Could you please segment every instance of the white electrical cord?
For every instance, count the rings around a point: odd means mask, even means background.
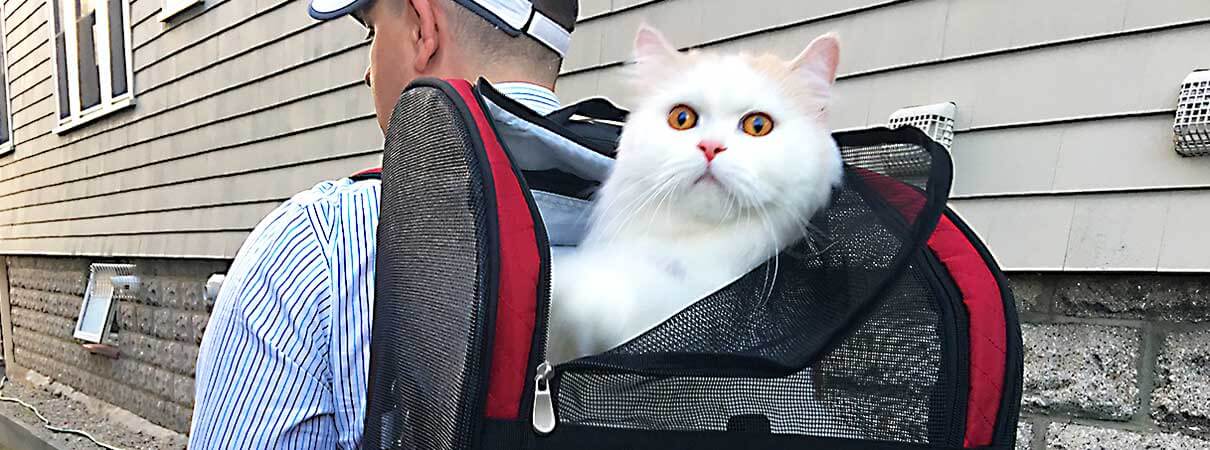
[[[56,427],[51,425],[49,420],[44,416],[33,406],[17,398],[0,395],[0,401],[4,401],[17,403],[25,407],[35,414],[43,423],[43,426],[48,430],[59,433],[73,434],[85,437],[98,446],[110,450],[124,450],[124,449],[110,445],[101,442],[85,431]],[[7,381],[7,376],[0,377],[0,390],[1,392]]]

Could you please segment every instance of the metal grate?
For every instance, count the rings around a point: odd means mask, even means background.
[[[81,306],[73,336],[82,340],[95,343],[101,343],[109,331],[114,305],[117,290],[114,283],[114,277],[133,277],[135,265],[125,264],[98,264],[90,264],[90,274],[88,283]]]
[[[1201,69],[1193,71],[1182,83],[1174,123],[1174,137],[1175,149],[1180,155],[1188,157],[1199,156],[1210,154],[1210,69]]]

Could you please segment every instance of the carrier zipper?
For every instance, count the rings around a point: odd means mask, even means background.
[[[551,382],[553,378],[554,369],[548,361],[545,361],[537,367],[534,385],[534,397],[532,419],[532,424],[535,431],[543,435],[549,434],[554,430],[557,423],[551,391]]]
[[[565,362],[558,365],[553,365],[548,361],[544,361],[536,367],[534,381],[534,394],[531,405],[532,411],[531,423],[534,430],[540,435],[547,435],[554,431],[557,425],[557,416],[555,410],[555,399],[554,386],[556,379],[568,370],[582,369],[591,370],[624,370],[626,369],[605,364],[590,362],[584,359]]]

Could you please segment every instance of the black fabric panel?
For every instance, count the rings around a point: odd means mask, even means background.
[[[585,200],[590,199],[593,193],[600,187],[600,183],[584,179],[559,170],[547,170],[543,171],[524,171],[523,175],[530,189],[560,194]]]
[[[392,117],[385,143],[378,237],[376,284],[365,429],[362,448],[456,450],[478,448],[487,388],[496,294],[495,277],[499,268],[495,198],[491,173],[478,134],[457,93],[448,84],[434,80],[414,82],[402,95]]]

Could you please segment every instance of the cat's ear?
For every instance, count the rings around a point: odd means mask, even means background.
[[[793,60],[790,66],[793,71],[807,77],[808,81],[816,87],[829,87],[835,82],[839,60],[839,37],[834,33],[827,33],[813,40],[800,55]]]
[[[643,24],[639,26],[635,40],[635,58],[637,63],[641,65],[651,63],[658,64],[667,59],[677,54],[677,51],[659,31],[646,24]]]

